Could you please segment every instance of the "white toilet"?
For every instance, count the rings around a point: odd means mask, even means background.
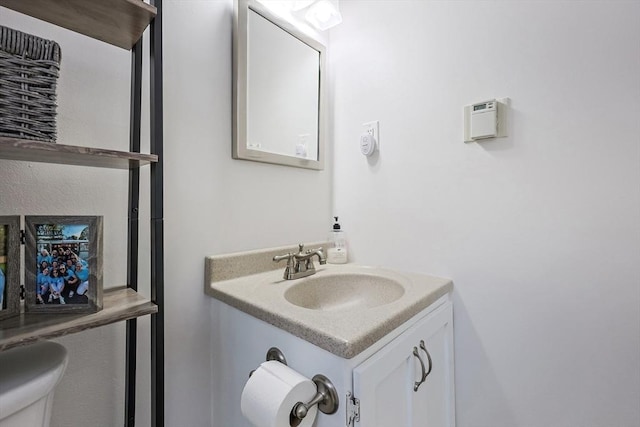
[[[0,427],[49,427],[54,390],[65,370],[67,363],[67,351],[63,346],[52,342],[42,342],[31,345],[0,352]]]

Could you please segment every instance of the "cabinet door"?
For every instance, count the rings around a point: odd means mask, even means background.
[[[414,396],[413,417],[417,421],[413,426],[440,427],[455,427],[454,388],[453,368],[454,364],[453,353],[452,312],[451,305],[447,305],[443,310],[433,313],[433,317],[427,320],[428,325],[421,329],[421,338],[430,357],[427,357],[425,350],[421,349],[420,353],[426,364],[431,360],[431,371]]]
[[[354,369],[353,374],[353,384],[354,394],[360,401],[360,422],[355,424],[360,427],[452,427],[454,423],[453,414],[453,378],[452,315],[451,304],[447,303],[426,317]],[[429,364],[426,352],[419,347],[422,340],[431,358],[431,372],[422,383],[422,365],[429,371]],[[415,382],[421,383],[415,391]],[[419,357],[414,355],[414,348],[418,353]]]

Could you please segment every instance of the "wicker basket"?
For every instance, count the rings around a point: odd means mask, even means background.
[[[5,27],[0,26],[0,136],[52,142],[56,141],[56,87],[62,51],[57,43]]]

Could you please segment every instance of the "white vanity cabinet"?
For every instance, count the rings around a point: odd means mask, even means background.
[[[317,374],[323,374],[333,382],[339,397],[339,407],[336,413],[331,415],[319,413],[313,427],[454,427],[454,376],[452,306],[448,293],[440,298],[360,353],[347,360],[277,327],[251,316],[216,299],[212,298],[213,346],[212,352],[213,394],[212,399],[213,427],[252,427],[240,412],[240,397],[249,373],[265,360],[266,351],[273,346],[278,347],[285,355],[289,367],[310,378]],[[422,340],[431,358],[431,372],[415,392],[414,383],[421,380],[422,370],[419,359],[413,355],[414,346],[428,371],[429,367],[427,353],[419,347]],[[348,396],[352,396],[359,401],[359,420],[347,421],[357,408]]]
[[[455,416],[454,410],[452,308],[450,303],[446,303],[429,314],[353,369],[353,394],[360,402],[359,414],[361,419],[354,426],[370,427],[453,427]]]

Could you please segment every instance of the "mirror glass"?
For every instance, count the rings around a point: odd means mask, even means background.
[[[251,0],[237,0],[234,30],[234,123],[233,158],[315,169],[323,169],[323,106],[324,47],[282,19],[272,14],[259,3]]]

